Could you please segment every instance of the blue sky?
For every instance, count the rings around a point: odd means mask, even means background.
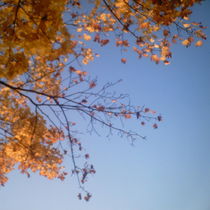
[[[108,46],[102,49],[100,58],[85,68],[92,76],[98,76],[99,85],[109,81],[124,80],[114,89],[119,92],[129,93],[133,104],[149,106],[163,115],[164,120],[156,130],[149,127],[142,128],[138,123],[132,122],[128,126],[142,134],[147,136],[147,141],[139,140],[132,147],[126,139],[121,139],[118,135],[107,139],[102,131],[100,137],[93,135],[85,135],[81,136],[97,172],[89,181],[87,187],[93,196],[89,202],[79,201],[76,196],[79,190],[75,178],[68,176],[64,182],[55,180],[51,181],[33,174],[30,179],[13,171],[9,176],[10,180],[4,188],[0,187],[0,210],[76,210],[185,210],[210,210],[210,204],[210,126],[210,43],[208,39],[203,46],[198,48],[194,47],[187,48],[177,45],[173,47],[173,57],[171,65],[167,66],[153,64],[149,59],[138,59],[132,54],[125,54],[128,60],[127,65],[120,63],[121,53],[116,49],[112,49]],[[194,8],[194,20],[200,20],[205,25],[209,26],[210,15],[209,11],[210,1],[205,1],[202,5]],[[207,36],[210,37],[210,29],[207,29]]]

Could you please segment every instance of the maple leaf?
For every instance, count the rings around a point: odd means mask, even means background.
[[[159,63],[160,59],[156,54],[155,54],[151,56],[151,60],[155,61],[157,65]]]
[[[91,81],[89,85],[89,88],[94,88],[96,85],[97,84],[93,81]]]
[[[189,28],[190,26],[190,24],[186,23],[182,25],[186,28]]]
[[[164,64],[167,65],[171,64],[170,63],[168,60],[164,60]]]
[[[187,47],[192,43],[187,39],[183,41],[182,40],[182,44]]]
[[[202,40],[198,40],[195,44],[195,46],[197,46],[198,47],[203,45],[203,44]]]
[[[91,40],[91,36],[85,33],[84,32],[83,36],[86,41],[87,41]]]
[[[163,34],[164,36],[168,36],[170,33],[171,32],[167,30],[163,30]]]
[[[89,159],[90,155],[89,154],[85,154],[85,158],[88,159]]]
[[[96,42],[100,43],[100,38],[99,34],[96,34],[94,38],[94,42]]]
[[[103,106],[98,106],[95,108],[99,111],[104,111],[105,109],[105,107]]]
[[[122,58],[121,61],[121,62],[125,64],[127,62],[126,58]]]
[[[126,119],[130,119],[131,118],[131,114],[124,114],[124,116]]]
[[[100,40],[101,47],[102,46],[107,45],[109,42],[109,40],[107,39],[102,39],[104,40]]]

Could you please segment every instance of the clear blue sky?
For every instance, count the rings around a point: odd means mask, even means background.
[[[136,141],[134,146],[130,146],[128,141],[117,136],[107,139],[101,132],[101,137],[84,135],[80,138],[85,140],[86,148],[89,153],[97,171],[96,175],[89,180],[87,188],[94,195],[89,202],[79,201],[76,196],[78,191],[76,180],[70,176],[63,182],[55,180],[51,181],[33,174],[30,179],[13,171],[9,176],[10,180],[4,188],[0,187],[0,210],[110,210],[210,210],[210,100],[210,43],[208,39],[203,47],[198,48],[192,47],[187,49],[178,45],[173,48],[173,58],[170,66],[157,65],[146,59],[139,60],[133,55],[127,54],[128,61],[126,65],[120,62],[121,55],[119,51],[108,47],[104,48],[101,57],[85,69],[97,76],[101,84],[108,81],[115,81],[121,78],[123,82],[115,89],[120,92],[129,93],[133,104],[140,105],[146,105],[156,110],[163,115],[164,121],[160,125],[159,129],[144,128],[134,123],[128,124],[131,128],[147,136],[147,141]],[[210,15],[209,11],[210,1],[205,1],[203,5],[194,8],[194,19],[202,21],[204,25],[209,26]],[[210,37],[210,29],[207,29],[207,36]]]

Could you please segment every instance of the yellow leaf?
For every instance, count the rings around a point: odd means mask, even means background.
[[[189,46],[190,45],[190,41],[187,39],[183,41],[182,40],[182,44],[185,46]]]
[[[190,24],[185,23],[185,24],[182,25],[186,28],[190,27]]]
[[[83,34],[83,38],[87,41],[91,40],[91,36],[85,33]]]
[[[157,63],[155,64],[158,64],[160,60],[160,58],[155,54],[151,56],[151,60],[155,62]]]
[[[82,30],[82,28],[77,28],[77,32],[81,32]]]
[[[189,20],[189,17],[188,16],[184,16],[183,20],[184,19],[185,20]]]

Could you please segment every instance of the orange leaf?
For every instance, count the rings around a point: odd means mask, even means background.
[[[165,60],[164,63],[165,65],[169,65],[171,63],[167,60]]]
[[[141,29],[148,28],[150,24],[149,22],[143,22],[140,26]]]
[[[130,119],[131,117],[131,115],[129,114],[124,114],[124,116],[126,119]]]
[[[203,44],[202,40],[198,40],[195,44],[195,46],[197,46],[198,47],[203,45]]]
[[[190,24],[185,23],[185,24],[182,25],[186,28],[190,27]]]
[[[158,64],[160,60],[160,58],[155,54],[154,53],[151,57],[151,60],[155,62],[157,63],[155,64]]]
[[[75,73],[81,76],[86,76],[87,74],[87,72],[85,71],[77,70],[73,67],[72,66],[70,67],[69,68],[70,71]]]
[[[190,45],[190,41],[187,39],[183,41],[182,40],[182,44],[185,46],[189,46]]]
[[[127,60],[125,59],[127,58],[123,58],[122,57],[121,62],[125,64]]]

